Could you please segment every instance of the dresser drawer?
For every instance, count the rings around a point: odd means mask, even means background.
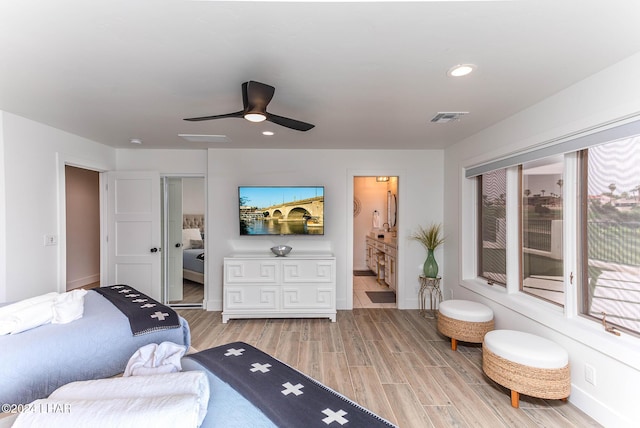
[[[291,260],[282,262],[282,284],[293,283],[330,283],[334,282],[334,274],[333,270],[334,262],[330,261],[316,260]]]
[[[256,310],[273,310],[278,309],[280,287],[253,285],[255,286],[225,286],[224,304],[225,310],[231,309]]]
[[[279,282],[279,263],[271,260],[235,260],[225,263],[224,270],[224,280],[225,284],[275,284]]]

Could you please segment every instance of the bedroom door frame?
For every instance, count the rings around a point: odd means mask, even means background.
[[[401,170],[368,169],[366,170],[348,170],[346,186],[347,194],[347,207],[354,207],[354,183],[355,177],[388,176],[398,178],[398,195],[407,195],[406,188],[408,181],[405,171]],[[347,227],[346,236],[347,241],[346,276],[346,301],[347,309],[353,309],[353,268],[354,246],[354,219],[353,210],[349,209],[347,213],[347,219],[346,223]],[[410,295],[411,292],[405,284],[404,266],[405,242],[400,232],[398,232],[397,247],[397,274],[396,297],[396,307],[399,309],[407,309],[404,299],[406,294]],[[405,210],[398,210],[396,221],[400,225],[406,225],[406,221],[404,217]]]
[[[163,279],[162,283],[163,295],[163,303],[171,307],[185,309],[205,309],[208,294],[207,285],[207,263],[205,263],[203,293],[204,291],[202,302],[192,303],[184,303],[170,304],[168,301],[168,293],[166,281],[167,275],[166,269],[163,268]],[[203,214],[205,218],[205,228],[207,224],[207,179],[205,174],[199,173],[161,173],[160,175],[162,188],[164,193],[164,186],[165,178],[202,178],[204,187],[203,196],[204,210]],[[166,227],[165,223],[166,217],[166,203],[163,204],[162,209],[163,211],[162,230],[166,232]],[[207,248],[209,240],[205,240],[205,255],[209,253]],[[166,259],[168,252],[163,253],[163,260],[166,266]],[[166,202],[166,197],[163,198]]]
[[[65,167],[70,166],[99,172],[100,224],[100,283],[104,284],[106,280],[107,252],[106,241],[106,221],[107,217],[106,212],[107,207],[106,196],[106,173],[111,168],[108,164],[99,160],[90,160],[70,155],[65,153],[56,152],[57,173],[58,205],[58,220],[57,234],[58,240],[57,249],[58,261],[57,284],[57,291],[61,293],[66,291],[67,276],[66,272],[67,266],[67,260],[66,253],[67,249],[66,228],[66,180]]]

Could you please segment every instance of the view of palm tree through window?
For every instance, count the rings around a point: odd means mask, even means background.
[[[563,199],[562,195],[564,158],[560,155],[526,163],[521,166],[521,174],[522,200],[521,211],[522,227],[521,231],[522,247],[522,275],[521,290],[560,305],[564,305],[563,260],[563,247],[562,243],[563,229]]]
[[[578,307],[581,313],[593,317],[599,321],[606,317],[606,324],[640,334],[640,136],[633,136],[584,149],[579,152],[580,166],[578,173],[565,175],[565,155],[560,154],[518,165],[519,179],[520,209],[518,215],[520,226],[519,235],[520,249],[510,248],[507,239],[507,224],[515,220],[516,212],[508,212],[507,169],[492,170],[478,177],[478,275],[492,284],[507,285],[506,266],[507,254],[520,255],[520,291],[561,306],[565,305],[565,293],[563,241],[564,234],[574,237],[568,245],[577,248],[579,272],[570,272],[574,284],[579,285]],[[579,214],[566,219],[564,212],[566,184],[565,179],[579,190]]]
[[[583,312],[601,319],[605,313],[607,322],[640,333],[640,137],[633,137],[590,148],[582,152],[583,166],[586,170],[586,181],[583,185],[583,230],[586,245],[583,249],[584,271]]]

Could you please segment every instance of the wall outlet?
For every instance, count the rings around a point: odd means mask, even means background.
[[[586,382],[593,385],[594,386],[596,386],[596,372],[594,367],[588,364],[585,364],[585,374],[584,372]]]
[[[44,245],[47,246],[53,246],[57,245],[58,241],[58,239],[57,235],[51,234],[46,234],[48,235],[44,235]]]

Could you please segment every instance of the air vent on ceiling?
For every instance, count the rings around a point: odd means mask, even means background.
[[[211,143],[227,143],[231,142],[231,139],[225,135],[211,135],[189,134],[178,134],[178,136],[190,142]]]
[[[445,123],[460,120],[460,118],[469,112],[438,112],[431,120],[431,122],[436,123]]]

